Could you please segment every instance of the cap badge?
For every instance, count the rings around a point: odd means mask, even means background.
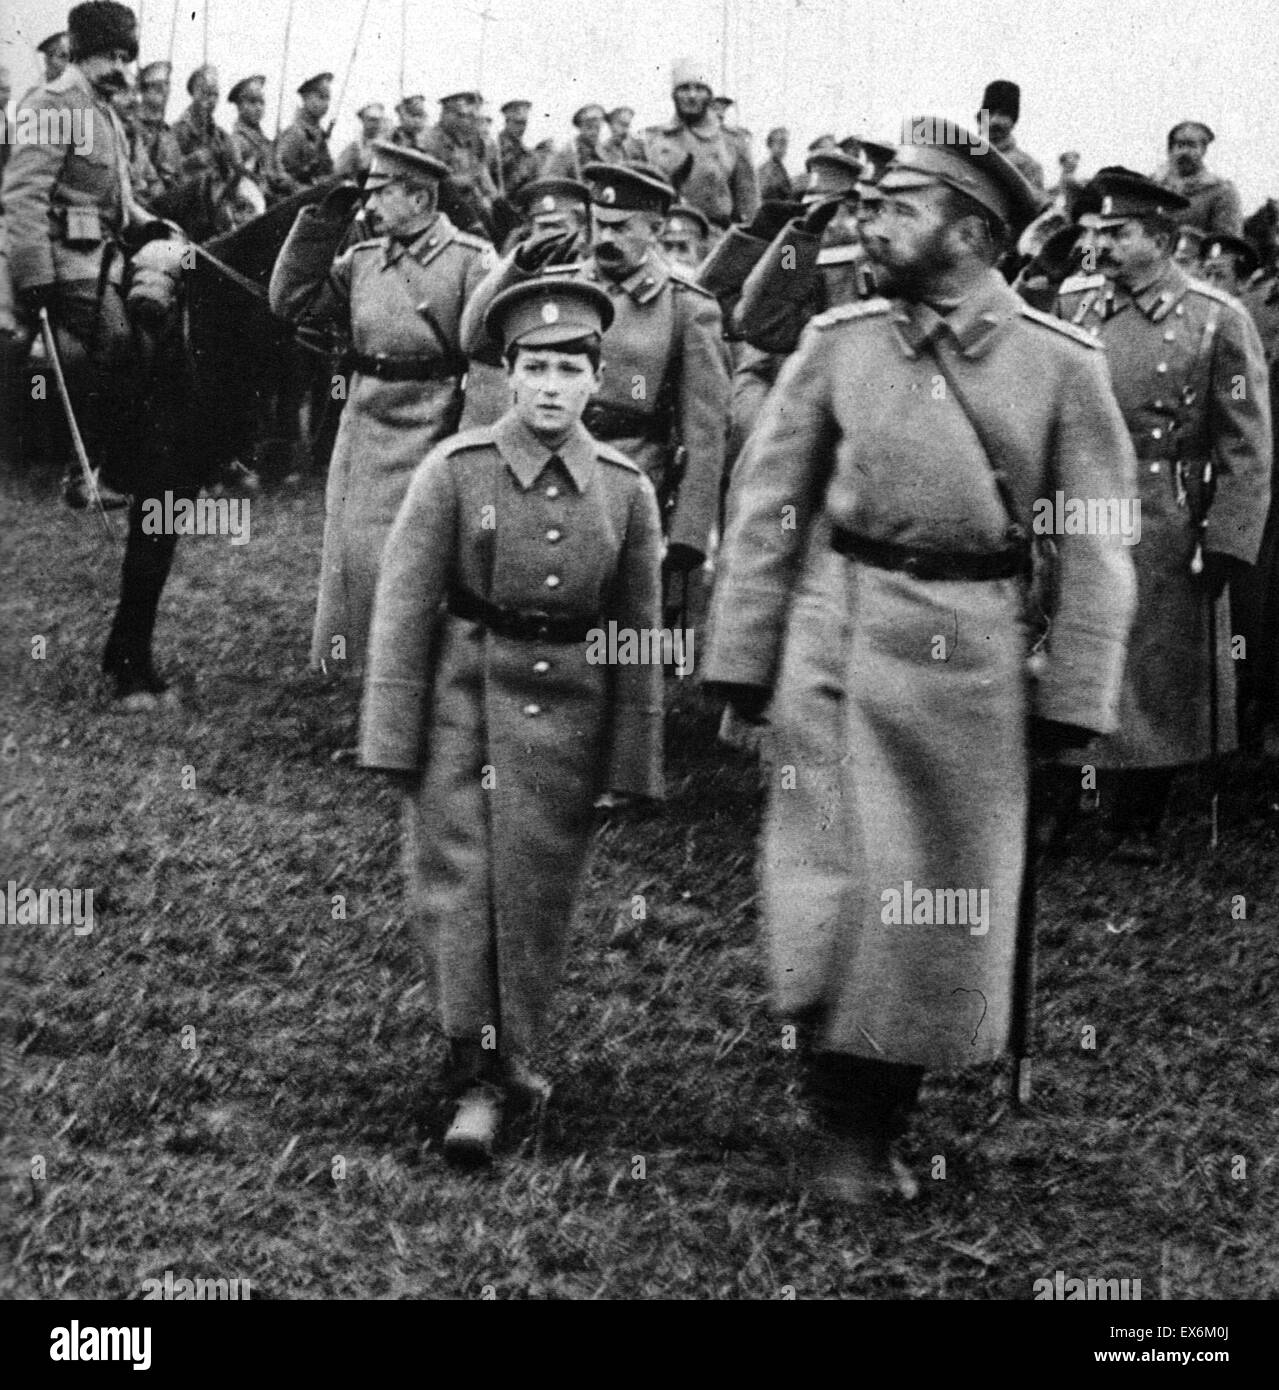
[[[611,186],[606,186],[601,189],[597,197],[597,201],[603,205],[610,206],[616,202],[617,196],[617,192],[615,188]]]
[[[1114,202],[1113,197],[1109,195],[1105,195],[1102,200],[1101,209],[1101,215],[1105,216],[1109,216],[1113,215],[1114,207]]]
[[[553,302],[546,302],[541,306],[540,316],[544,324],[548,325],[552,325],[558,322],[560,317],[559,306]]]
[[[555,209],[555,201],[553,196],[548,194],[541,199],[539,203],[539,209],[544,212],[553,212]]]

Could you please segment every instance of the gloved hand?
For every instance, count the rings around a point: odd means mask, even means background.
[[[744,723],[755,725],[765,722],[764,715],[772,697],[772,692],[764,687],[724,682],[707,682],[701,687],[708,698],[727,703]]]
[[[521,244],[515,251],[514,261],[516,268],[527,274],[537,273],[545,266],[571,263],[577,254],[579,237],[577,231],[549,233],[535,236]]]
[[[770,243],[788,222],[803,214],[803,205],[796,201],[769,200],[762,202],[751,222],[744,228],[745,234]]]
[[[818,202],[810,207],[803,219],[803,230],[812,235],[820,237],[839,211],[842,199],[835,197]]]
[[[1204,557],[1204,569],[1198,577],[1198,582],[1214,603],[1219,598],[1228,584],[1238,583],[1244,576],[1250,567],[1247,563],[1233,556],[1218,552],[1208,551]]]
[[[1068,749],[1084,748],[1100,736],[1097,732],[1083,727],[1049,719],[1034,718],[1031,725],[1031,741],[1032,751],[1042,757],[1052,757]]]
[[[705,554],[696,548],[675,541],[668,546],[662,561],[662,568],[665,573],[684,574],[696,569],[702,565],[705,560]]]
[[[42,308],[51,310],[56,306],[58,299],[58,286],[56,282],[29,287],[19,292],[19,300],[25,313],[33,319],[37,319]]]
[[[364,190],[356,182],[344,181],[329,191],[318,205],[318,215],[335,222],[346,223],[353,215],[356,208],[361,202],[364,196]]]

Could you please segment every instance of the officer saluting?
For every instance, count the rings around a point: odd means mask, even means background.
[[[438,184],[449,172],[437,159],[409,148],[376,141],[366,187],[370,209],[384,234],[358,243],[334,259],[361,193],[352,184],[336,188],[317,209],[303,209],[278,258],[270,283],[271,310],[297,325],[338,328],[354,348],[354,370],[328,476],[322,570],[312,647],[313,664],[363,661],[380,553],[415,467],[434,444],[456,430],[465,364],[458,341],[462,307],[492,258],[489,243],[456,229],[437,207]]]
[[[601,388],[585,415],[592,434],[613,444],[644,469],[665,503],[671,505],[666,569],[684,572],[702,564],[717,514],[724,459],[729,383],[723,348],[720,310],[713,297],[660,257],[656,240],[675,195],[670,185],[647,167],[597,164],[582,171],[590,184],[594,239],[590,258],[573,268],[574,275],[605,290],[615,310],[605,343],[606,373]],[[569,254],[577,248],[572,240],[539,239],[515,250],[497,264],[466,308],[462,341],[470,354],[484,355],[483,315],[499,291],[539,271],[542,256]],[[677,447],[682,445],[688,457],[682,478],[676,476]]]
[[[927,1067],[950,1068],[999,1057],[1007,1044],[1027,817],[1028,717],[1047,746],[1112,728],[1134,587],[1131,561],[1116,537],[1058,536],[1060,597],[1038,690],[1028,686],[1022,583],[1034,501],[1042,496],[1125,497],[1134,487],[1132,455],[1100,354],[1086,337],[1023,305],[992,266],[1038,207],[1032,189],[1002,157],[947,121],[917,120],[879,184],[880,209],[863,230],[886,300],[847,304],[815,317],[782,372],[739,462],[712,607],[706,676],[744,718],[758,720],[771,696],[780,765],[794,775],[773,792],[762,851],[766,926],[777,1010],[800,1021],[813,1048],[805,1079],[834,1140],[824,1179],[836,1195],[855,1202],[893,1186],[909,1196],[915,1180],[891,1163],[889,1145]],[[832,639],[843,661],[837,682],[830,679]]]
[[[575,893],[589,852],[593,806],[602,791],[633,798],[662,795],[662,677],[660,666],[592,664],[589,634],[595,629],[650,630],[660,626],[660,530],[654,490],[640,471],[616,450],[591,438],[579,417],[599,381],[601,338],[614,310],[609,295],[582,280],[544,277],[499,294],[485,320],[502,349],[510,382],[511,408],[495,425],[461,434],[436,447],[416,473],[387,545],[378,588],[362,722],[361,761],[391,773],[404,789],[410,899],[441,1026],[451,1046],[447,1082],[459,1105],[443,1145],[450,1160],[481,1163],[490,1156],[504,1102],[544,1098],[550,1086],[534,1073],[566,947]]]
[[[1204,761],[1211,753],[1209,603],[1217,606],[1218,749],[1236,746],[1231,628],[1222,591],[1256,561],[1266,518],[1271,464],[1271,427],[1265,357],[1256,329],[1238,301],[1204,282],[1190,279],[1171,257],[1187,199],[1131,170],[1114,167],[1101,170],[1087,190],[1100,210],[1083,215],[1100,274],[1063,281],[1057,313],[1104,344],[1113,386],[1137,455],[1141,510],[1140,543],[1133,547],[1138,579],[1138,601],[1116,730],[1088,755],[1092,765],[1117,772],[1115,815],[1121,854],[1141,862],[1157,857],[1155,841],[1176,767]],[[1215,475],[1215,495],[1207,514],[1202,573],[1192,573],[1205,463]]]

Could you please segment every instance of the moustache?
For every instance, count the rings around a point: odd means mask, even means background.
[[[100,92],[109,93],[114,93],[126,90],[129,83],[123,74],[115,72],[110,72],[105,74],[94,83],[95,88]]]

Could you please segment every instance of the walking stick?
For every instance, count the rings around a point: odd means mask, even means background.
[[[1037,945],[1035,927],[1036,877],[1036,842],[1034,830],[1035,789],[1037,778],[1034,754],[1031,748],[1028,776],[1024,867],[1017,916],[1009,1044],[1013,1059],[1011,1099],[1015,1109],[1023,1109],[1028,1105],[1031,1094],[1031,1057],[1033,1049],[1036,960]]]
[[[95,505],[107,534],[115,541],[120,538],[103,505],[95,474],[92,469],[71,401],[47,308],[41,307],[39,311],[40,328],[45,350],[53,371],[58,392],[76,456],[84,478],[87,491]]]

